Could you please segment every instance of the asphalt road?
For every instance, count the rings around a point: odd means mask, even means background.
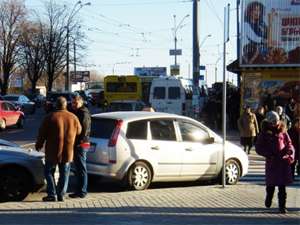
[[[206,225],[221,224],[225,225],[256,224],[264,225],[276,224],[300,225],[300,197],[299,178],[293,185],[288,188],[287,206],[290,212],[285,215],[278,214],[278,203],[275,195],[271,209],[265,209],[264,204],[265,187],[264,182],[264,160],[252,151],[250,157],[250,163],[249,174],[241,180],[238,184],[224,188],[217,184],[204,184],[192,182],[178,183],[166,183],[154,184],[146,191],[126,191],[120,184],[102,179],[89,179],[89,196],[84,199],[70,199],[66,197],[65,202],[46,203],[41,201],[42,197],[46,195],[45,191],[29,195],[23,202],[10,202],[0,204],[0,224],[23,225],[65,225],[104,224],[133,225],[137,224],[146,225],[158,224],[167,225],[186,225],[190,224],[197,225]],[[35,114],[27,117],[24,129],[10,128],[0,133],[0,138],[12,141],[22,145],[32,145],[35,141],[39,126],[45,114],[42,109],[38,109]],[[68,191],[72,193],[74,186],[74,178],[72,175]],[[227,138],[238,143],[238,135],[235,133]],[[92,114],[100,110],[92,107]]]
[[[26,115],[25,121],[25,125],[23,129],[19,129],[15,127],[10,127],[3,131],[0,131],[0,138],[3,139],[14,142],[25,147],[34,147],[33,143],[35,143],[38,132],[39,127],[43,119],[46,114],[43,109],[44,108],[38,108],[35,113],[36,114],[30,115]],[[91,111],[92,114],[100,112],[100,109],[95,107],[89,107]]]

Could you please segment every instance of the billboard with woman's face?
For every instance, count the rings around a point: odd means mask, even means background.
[[[240,66],[246,66],[295,66],[300,67],[300,0],[243,0],[241,7],[240,52]]]

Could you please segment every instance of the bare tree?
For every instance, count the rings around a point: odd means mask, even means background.
[[[41,36],[40,25],[35,23],[30,23],[30,22],[23,26],[21,39],[20,44],[20,61],[19,61],[21,65],[27,73],[29,79],[31,84],[31,90],[33,94],[36,93],[36,86],[39,79],[40,79],[44,72],[45,60],[43,52],[43,44]]]
[[[66,9],[58,6],[51,0],[46,6],[46,19],[44,22],[40,21],[40,25],[41,35],[43,46],[43,52],[45,59],[45,69],[47,77],[47,91],[51,91],[53,84],[54,80],[60,75],[63,70],[65,66],[66,44],[65,23],[66,13]]]
[[[17,0],[8,0],[0,2],[0,49],[1,71],[0,82],[1,94],[4,95],[7,93],[9,79],[11,75],[16,67],[18,52],[18,45],[20,40],[21,34],[20,30],[24,22],[26,12],[25,7],[23,1]]]
[[[50,91],[52,90],[53,81],[59,77],[62,73],[66,66],[67,54],[67,44],[68,46],[67,38],[74,37],[78,33],[78,29],[80,29],[79,21],[75,19],[74,14],[74,6],[70,13],[68,6],[63,6],[57,5],[54,1],[50,0],[50,1],[46,6],[46,20],[40,23],[41,31],[41,35],[43,43],[43,50],[45,58],[45,68],[48,80],[47,83],[47,90]],[[70,57],[70,62],[72,61],[72,57]]]

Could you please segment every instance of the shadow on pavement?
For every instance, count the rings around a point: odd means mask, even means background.
[[[94,208],[74,208],[70,209],[64,208],[37,210],[25,210],[13,211],[9,210],[1,211],[0,220],[5,224],[34,225],[58,224],[63,225],[70,224],[74,225],[81,224],[131,224],[129,225],[141,224],[145,225],[150,224],[173,224],[171,225],[184,224],[186,225],[191,224],[221,224],[219,225],[227,224],[238,225],[243,224],[247,225],[254,224],[264,225],[271,224],[294,224],[299,224],[299,218],[295,212],[300,209],[292,209],[293,211],[285,215],[277,214],[275,209],[268,210],[264,208],[196,208],[168,207],[121,207],[107,208],[98,207]]]

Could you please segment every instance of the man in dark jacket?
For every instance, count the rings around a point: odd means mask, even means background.
[[[74,162],[76,169],[75,174],[77,178],[77,187],[75,192],[69,195],[69,197],[74,198],[82,198],[86,197],[87,193],[88,178],[86,164],[86,154],[90,147],[89,143],[89,139],[91,124],[91,118],[89,110],[85,106],[82,97],[76,94],[72,100],[72,106],[73,112],[78,118],[82,127],[82,132],[77,137],[75,142],[74,153]]]
[[[44,119],[39,130],[35,148],[40,152],[45,142],[45,176],[47,183],[47,196],[43,198],[43,201],[55,201],[57,196],[57,201],[64,201],[63,197],[67,190],[70,168],[70,164],[73,160],[73,152],[76,135],[81,134],[81,126],[77,117],[66,110],[67,106],[67,102],[64,97],[60,97],[57,99],[56,106],[57,110],[47,115]],[[55,184],[54,175],[57,164],[59,169],[59,178],[57,186]]]

